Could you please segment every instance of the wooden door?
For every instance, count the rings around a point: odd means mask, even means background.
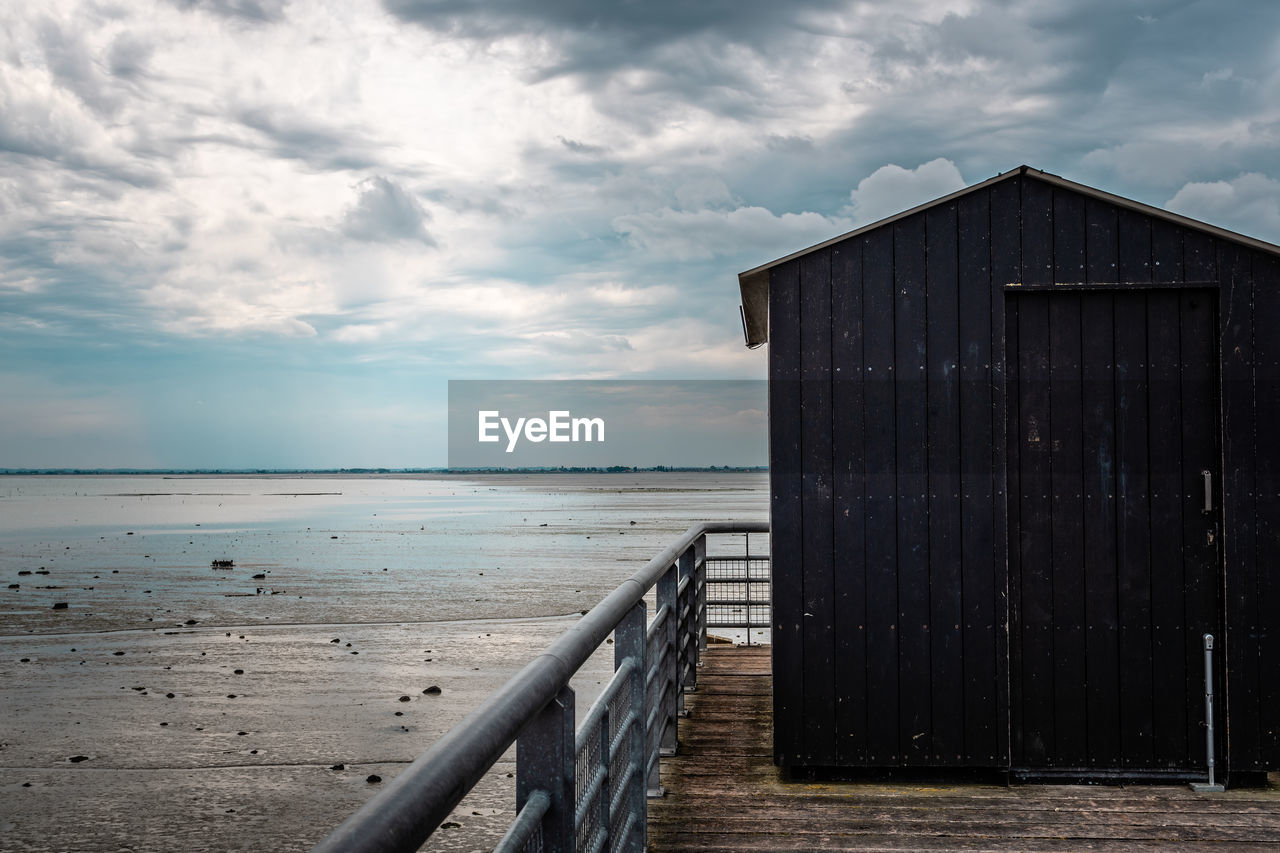
[[[1218,552],[1219,452],[1214,335],[1216,292],[1202,289],[1076,290],[1009,293],[1006,304],[1009,524],[1011,760],[1014,768],[1108,771],[1175,771],[1204,767],[1202,634],[1217,631],[1220,569]],[[1205,477],[1211,480],[1212,509],[1205,511]]]

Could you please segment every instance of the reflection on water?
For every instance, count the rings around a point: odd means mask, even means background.
[[[587,608],[695,519],[763,518],[768,513],[765,474],[668,474],[499,476],[477,479],[155,477],[0,477],[0,577],[21,585],[0,596],[0,633],[100,630],[147,627],[174,620],[235,624],[417,621],[563,614]],[[214,560],[233,560],[231,570],[211,568]]]

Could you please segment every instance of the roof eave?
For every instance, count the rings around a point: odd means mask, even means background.
[[[1055,186],[1185,227],[1195,229],[1229,241],[1280,256],[1280,246],[1149,205],[1062,178],[1026,165],[1022,165],[981,182],[911,208],[748,270],[739,274],[744,330],[747,347],[754,348],[768,342],[768,302],[770,271],[776,267],[809,254],[975,192],[1020,175],[1029,175]]]

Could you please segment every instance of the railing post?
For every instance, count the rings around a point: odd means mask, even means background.
[[[636,603],[620,621],[614,632],[615,646],[615,671],[629,658],[632,662],[629,707],[632,719],[629,741],[631,762],[628,770],[626,806],[633,821],[630,835],[621,848],[636,853],[643,853],[647,847],[647,807],[646,786],[647,748],[646,726],[647,714],[645,687],[645,676],[647,672],[646,649],[647,608],[643,600]]]
[[[701,653],[707,650],[707,584],[706,580],[707,574],[706,557],[707,551],[706,538],[705,534],[696,539],[694,544],[695,570],[695,577],[697,588],[696,600],[697,626],[697,644],[698,658],[695,666],[701,666]]]
[[[751,614],[752,603],[751,590],[751,583],[749,533],[745,534],[744,555],[745,599],[746,646],[752,646],[750,632],[752,627]]]
[[[609,707],[605,705],[601,717],[597,736],[599,767],[604,779],[596,795],[600,799],[595,806],[598,823],[604,834],[603,850],[609,850],[612,845],[612,816],[610,811],[611,773],[611,758],[610,754],[611,738],[611,716]]]
[[[575,698],[573,689],[566,684],[530,723],[517,739],[516,813],[537,789],[546,792],[550,799],[550,805],[542,821],[543,850],[572,853],[575,845]]]
[[[680,663],[680,683],[679,712],[681,716],[686,716],[684,694],[695,691],[697,678],[696,665],[698,657],[698,619],[697,562],[695,545],[691,543],[679,557],[679,576],[682,581],[687,581],[681,603],[681,611],[685,614],[679,623]]]
[[[663,699],[661,717],[662,733],[660,743],[660,754],[664,756],[674,756],[678,749],[677,715],[682,698],[680,694],[678,648],[679,609],[677,564],[672,563],[657,582],[657,600],[659,612],[665,605],[668,609],[663,632],[663,650],[659,657]]]

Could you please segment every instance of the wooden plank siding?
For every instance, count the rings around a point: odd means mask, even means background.
[[[1280,570],[1271,567],[1280,536],[1280,449],[1264,439],[1280,410],[1280,258],[1263,250],[1024,174],[1015,175],[798,256],[769,270],[770,437],[773,539],[775,761],[787,767],[958,767],[1186,771],[1203,766],[1202,714],[1192,700],[1202,690],[1201,630],[1219,635],[1221,758],[1233,772],[1280,768]],[[1211,447],[1215,511],[1199,512],[1203,478],[1188,449]]]

